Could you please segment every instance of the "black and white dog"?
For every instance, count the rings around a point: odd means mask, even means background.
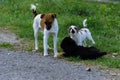
[[[57,51],[57,42],[58,28],[58,23],[56,18],[56,14],[55,13],[43,14],[37,14],[36,10],[36,6],[32,4],[31,7],[32,12],[33,10],[34,17],[33,28],[34,32],[35,44],[35,50],[38,50],[38,32],[40,29],[43,33],[44,34],[43,37],[44,53],[44,56],[47,56],[48,54],[48,50],[47,49],[49,48],[48,43],[48,39],[50,34],[54,35],[53,36],[54,51],[54,57],[56,57],[58,52]]]
[[[62,50],[63,48],[64,53],[60,53],[56,56],[58,57],[62,56],[67,57],[73,56],[71,57],[76,56],[74,57],[78,56],[82,59],[96,59],[102,56],[108,54],[105,52],[103,52],[98,49],[97,48],[92,46],[93,47],[88,47],[78,46],[74,40],[69,37],[66,37],[62,40],[61,45]]]
[[[86,18],[83,22],[83,24],[84,28],[79,29],[78,27],[73,25],[71,27],[70,25],[69,31],[70,37],[76,42],[78,46],[82,46],[86,47],[87,46],[86,41],[86,39],[90,40],[92,43],[93,46],[95,43],[95,41],[94,41],[88,28],[86,28],[87,26],[87,22],[86,24],[87,19]]]

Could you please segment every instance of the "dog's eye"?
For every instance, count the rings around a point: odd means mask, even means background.
[[[48,24],[48,22],[45,22],[45,24]]]
[[[50,22],[45,22],[45,24],[53,24]]]
[[[75,30],[77,30],[77,27],[75,27]]]

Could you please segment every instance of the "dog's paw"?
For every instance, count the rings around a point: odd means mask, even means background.
[[[63,56],[64,53],[60,52],[62,53],[56,53],[58,54],[54,55],[55,58],[59,58]]]
[[[48,56],[48,54],[44,54],[44,56]]]
[[[54,58],[57,58],[57,55],[54,55]]]

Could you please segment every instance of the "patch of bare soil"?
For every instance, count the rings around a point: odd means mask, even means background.
[[[19,49],[22,50],[23,43],[22,45],[21,42],[22,39],[20,39],[11,31],[6,27],[1,27],[0,30],[0,43],[8,43],[12,45],[13,45],[14,49],[19,50]]]
[[[18,40],[15,34],[10,31],[6,28],[0,28],[0,43],[10,43],[11,44],[20,43],[20,40]]]
[[[12,45],[13,45],[15,51],[16,50],[24,50],[28,47],[29,47],[30,42],[25,43],[24,39],[22,39],[18,38],[15,34],[6,27],[2,28],[4,27],[0,28],[0,43],[8,43]]]

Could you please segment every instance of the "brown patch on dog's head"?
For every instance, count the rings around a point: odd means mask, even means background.
[[[81,27],[77,26],[75,28],[77,32],[81,29],[79,28]]]
[[[55,17],[56,19],[56,14],[52,13],[48,13],[50,14],[42,14],[41,16],[41,20],[40,24],[43,29],[46,28],[48,30],[50,30],[54,21]]]

